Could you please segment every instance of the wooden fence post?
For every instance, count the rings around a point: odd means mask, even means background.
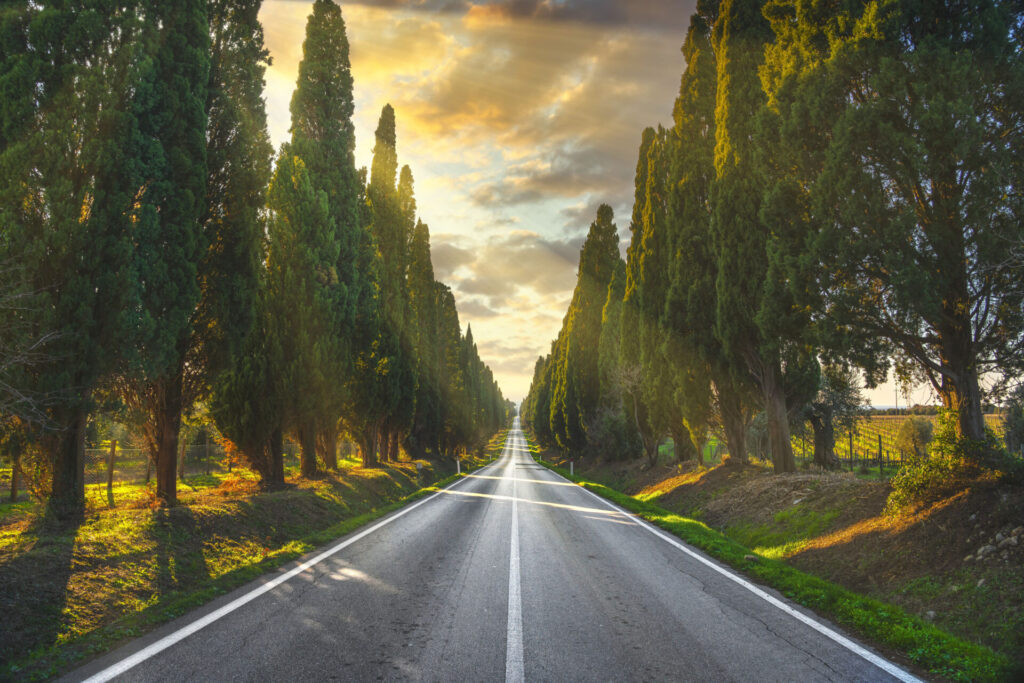
[[[15,444],[12,447],[11,457],[12,467],[12,473],[10,495],[10,502],[16,502],[18,494],[20,463],[20,449],[19,445]]]
[[[178,476],[179,480],[184,481],[185,475],[185,453],[186,445],[183,440],[180,446],[178,466]]]
[[[206,474],[209,475],[211,471],[210,465],[210,461],[211,441],[208,433],[207,438],[205,446],[205,456]]]
[[[113,486],[115,459],[116,458],[117,440],[112,440],[107,460],[107,491],[108,505],[114,508]]]

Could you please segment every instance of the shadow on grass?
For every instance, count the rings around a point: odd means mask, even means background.
[[[20,658],[40,644],[49,645],[55,643],[65,624],[64,614],[68,599],[68,585],[72,575],[75,545],[78,530],[84,520],[80,515],[60,520],[49,514],[38,516],[22,534],[22,538],[32,545],[26,549],[14,550],[9,558],[0,554],[0,612],[4,615],[0,622],[0,671],[16,658]]]
[[[204,535],[198,525],[192,510],[186,507],[155,510],[151,532],[156,545],[157,591],[163,597],[181,590],[187,590],[210,579],[210,574],[203,552]]]

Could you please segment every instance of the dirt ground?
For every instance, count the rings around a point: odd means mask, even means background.
[[[1024,488],[987,480],[974,482],[918,508],[889,516],[884,510],[891,489],[887,482],[865,481],[850,473],[806,472],[775,476],[765,466],[726,464],[710,468],[659,464],[648,468],[641,462],[612,463],[576,462],[576,473],[667,509],[700,520],[762,554],[781,559],[802,570],[898,606],[968,640],[983,643],[1012,657],[1024,670]]]

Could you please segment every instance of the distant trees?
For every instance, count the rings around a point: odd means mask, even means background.
[[[732,459],[746,459],[745,432],[756,412],[766,427],[775,472],[794,470],[789,424],[809,419],[814,429],[816,463],[833,467],[834,429],[859,411],[858,370],[870,386],[882,380],[893,361],[899,378],[927,380],[953,415],[962,461],[971,466],[1000,466],[982,419],[981,377],[986,371],[1016,377],[1024,360],[1024,292],[1017,282],[1020,266],[1010,255],[1023,238],[1020,154],[1024,57],[1017,43],[1024,15],[1018,4],[991,0],[968,12],[946,5],[895,1],[882,8],[861,1],[825,8],[793,0],[699,2],[683,46],[686,62],[670,130],[648,128],[641,137],[624,289],[609,293],[600,329],[596,373],[602,397],[619,391],[621,403],[601,403],[631,417],[648,458],[669,434],[681,459],[700,451],[711,423],[721,425]],[[549,356],[539,360],[522,416],[543,443],[566,447],[558,379],[566,373],[568,316]],[[596,436],[614,422],[606,417],[582,420]]]
[[[258,17],[260,3],[240,0],[191,0],[178,4],[10,2],[0,16],[0,257],[0,287],[0,388],[0,420],[4,431],[17,430],[17,442],[43,453],[51,483],[50,506],[63,516],[83,509],[85,429],[98,395],[115,396],[144,418],[142,427],[157,470],[157,496],[168,506],[176,503],[176,467],[182,417],[203,401],[219,426],[270,488],[284,483],[283,442],[289,434],[301,443],[303,476],[315,476],[321,466],[334,467],[340,430],[346,428],[363,449],[364,463],[396,458],[399,446],[432,458],[475,446],[506,422],[508,407],[467,331],[463,338],[451,292],[433,279],[427,227],[417,223],[411,170],[397,171],[394,110],[385,107],[371,178],[355,167],[352,82],[342,10],[331,0],[314,2],[292,103],[291,141],[282,146],[273,172],[262,85],[269,59]]]

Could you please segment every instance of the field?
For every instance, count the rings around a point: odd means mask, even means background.
[[[902,415],[873,415],[860,418],[852,431],[836,431],[835,453],[845,468],[867,478],[886,478],[895,473],[902,461],[902,456],[896,448],[896,438],[902,423],[914,416]],[[813,435],[809,424],[806,424],[803,435],[794,430],[791,443],[798,466],[809,466],[813,459]],[[704,461],[709,466],[720,464],[723,456],[729,451],[723,438],[714,434],[705,446]],[[756,437],[747,441],[753,460],[770,460],[765,444],[759,443]],[[672,439],[667,439],[659,448],[660,459],[665,463],[673,461],[674,455]],[[985,416],[986,424],[994,430],[998,437],[1002,438],[1002,415],[990,414]],[[934,423],[938,418],[933,415],[919,416]],[[878,463],[881,453],[881,471]]]

